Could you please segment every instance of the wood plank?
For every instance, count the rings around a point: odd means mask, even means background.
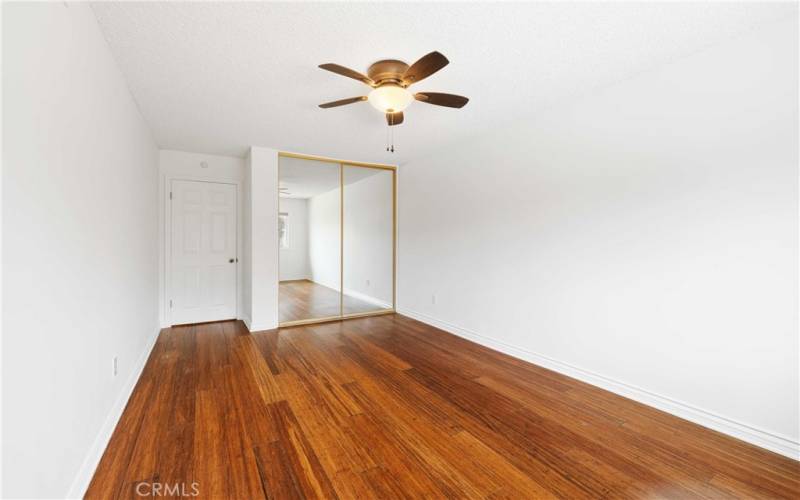
[[[340,302],[344,297],[344,303],[341,308],[341,312],[348,314],[368,312],[380,310],[381,307],[366,301],[347,295],[341,295],[339,291],[333,289],[308,280],[293,280],[279,282],[279,319],[281,323],[293,321],[335,316],[340,316]]]
[[[598,498],[800,498],[800,463],[737,440],[568,377],[491,350],[397,314],[250,334],[239,321],[176,327],[163,330],[88,489],[87,498],[133,498],[137,482],[199,485],[200,498]]]

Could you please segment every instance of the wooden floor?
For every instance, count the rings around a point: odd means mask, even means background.
[[[188,486],[195,482],[201,498],[476,498],[800,498],[800,466],[791,460],[528,363],[494,352],[398,314],[249,334],[241,323],[229,322],[164,329],[89,487],[87,498],[132,498],[140,481],[149,493],[153,483]]]
[[[279,322],[284,322],[328,317],[340,315],[340,292],[333,289],[308,280],[297,280],[293,281],[284,281],[279,283]],[[344,314],[362,313],[381,310],[381,306],[343,294],[344,301],[342,310]]]

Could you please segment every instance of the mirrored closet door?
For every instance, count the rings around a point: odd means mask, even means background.
[[[392,312],[395,306],[395,203],[396,173],[393,166],[343,162],[281,152],[279,164],[279,238],[280,252],[279,316],[280,326],[285,326]]]
[[[361,166],[343,165],[343,301],[343,315],[394,309],[394,170]]]
[[[279,323],[315,319],[338,318],[341,314],[341,174],[339,164],[285,157],[281,157],[279,164],[279,258],[280,262],[279,305]]]

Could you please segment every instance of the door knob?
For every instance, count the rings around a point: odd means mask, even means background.
[[[235,259],[234,258],[230,258],[229,261],[229,263],[234,263],[235,261]]]

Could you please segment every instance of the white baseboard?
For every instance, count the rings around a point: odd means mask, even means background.
[[[348,289],[344,289],[344,294],[357,299],[377,306],[383,309],[391,309],[392,305],[388,303],[374,297],[352,290]]]
[[[136,362],[131,373],[108,414],[85,459],[81,466],[77,475],[70,488],[66,498],[83,498],[86,491],[105,450],[138,381],[155,344],[161,330],[159,328],[149,340],[145,348]]]
[[[398,308],[399,313],[484,346],[549,369],[650,406],[684,419],[796,460],[800,460],[800,443],[790,438],[772,433],[652,392],[548,357],[463,328],[405,308]]]
[[[297,281],[306,280],[311,281],[311,278],[308,276],[282,276],[279,278],[279,282],[292,281]]]
[[[248,331],[252,331],[251,324],[251,320],[250,318],[245,316],[241,316],[239,319],[244,323],[248,330]]]
[[[318,285],[320,285],[338,292],[339,290],[339,285],[334,283],[329,283],[317,280],[311,279],[313,278],[308,278],[308,282],[309,281]]]
[[[279,326],[275,325],[260,324],[254,324],[249,326],[248,327],[248,331],[252,332],[256,332],[276,329]]]
[[[255,324],[248,318],[239,318],[243,321],[249,332],[255,332],[268,330],[272,330],[278,328],[278,325],[260,324]]]
[[[384,309],[391,309],[392,307],[391,303],[388,303],[377,298],[346,288],[342,291],[346,295],[378,306]],[[311,282],[331,289],[338,292],[338,285],[326,283],[319,281],[315,281],[311,279],[307,279]]]

